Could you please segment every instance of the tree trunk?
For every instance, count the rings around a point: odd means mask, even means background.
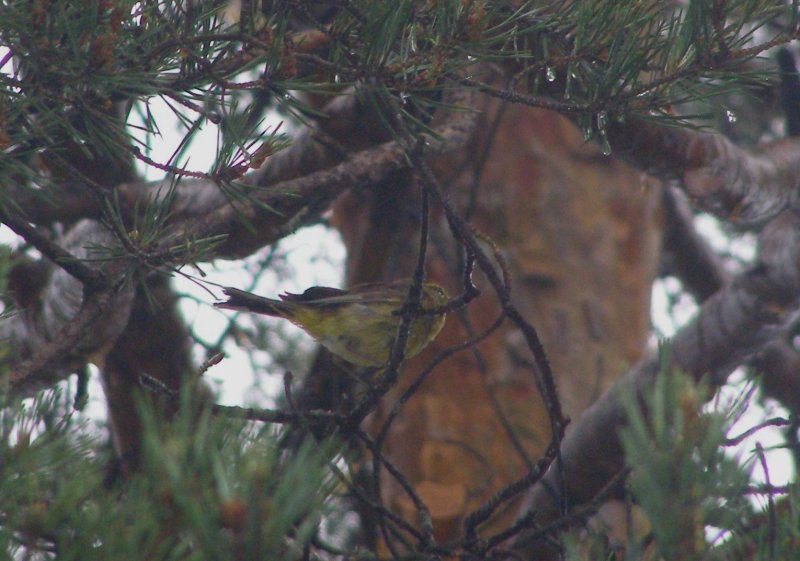
[[[477,132],[464,152],[430,162],[459,211],[501,248],[512,282],[512,301],[537,330],[553,368],[565,414],[574,419],[610,386],[615,379],[643,355],[648,337],[650,288],[657,271],[662,222],[660,185],[582,141],[579,131],[564,118],[549,112],[482,98]],[[540,459],[551,440],[551,422],[537,387],[535,366],[520,332],[507,321],[479,345],[461,351],[438,365],[390,423],[382,452],[406,475],[430,510],[438,540],[455,538],[466,516],[503,487],[520,478]],[[337,203],[335,218],[350,252],[349,282],[411,277],[417,251],[420,220],[418,194],[408,174],[401,174],[371,198],[351,193]],[[436,354],[481,332],[499,316],[501,308],[482,275],[475,275],[483,294],[465,310],[451,315],[441,336],[420,356],[406,364],[400,382],[369,421],[370,432],[379,435],[405,389]],[[433,207],[427,276],[446,286],[452,295],[459,293],[463,259],[439,210]],[[397,480],[383,472],[380,489],[386,504],[413,523],[418,523],[416,507]],[[516,515],[518,503],[511,501],[479,531],[483,538],[508,525]]]

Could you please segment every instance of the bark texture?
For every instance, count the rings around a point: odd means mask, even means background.
[[[432,161],[432,167],[461,212],[502,249],[512,281],[512,301],[539,332],[557,378],[559,392],[566,414],[575,419],[610,386],[615,379],[641,358],[647,341],[650,285],[657,271],[662,220],[660,185],[582,141],[579,133],[567,120],[552,113],[480,98],[477,129],[465,150]],[[400,402],[404,389],[438,352],[482,332],[502,312],[490,288],[464,311],[450,315],[444,331],[428,351],[405,366],[402,380],[370,420],[372,434],[385,434],[384,452],[408,477],[430,509],[438,539],[446,540],[457,536],[466,515],[506,485],[522,477],[540,458],[552,439],[548,415],[537,389],[535,368],[521,334],[507,322],[478,346],[459,352],[436,367],[419,390],[405,404]],[[350,251],[350,282],[410,276],[416,257],[420,206],[409,195],[416,192],[407,174],[385,183],[374,196],[350,194],[336,205],[335,218]],[[435,208],[427,274],[458,294],[462,257],[444,220]],[[381,477],[383,499],[407,519],[415,523],[416,507],[394,478]],[[509,524],[517,514],[513,501],[479,531],[484,537]],[[479,274],[475,276],[480,288],[488,288]]]

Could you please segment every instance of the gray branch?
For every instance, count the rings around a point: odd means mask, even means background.
[[[759,227],[786,209],[800,210],[800,140],[788,139],[766,145],[751,151],[738,147],[722,135],[683,128],[661,126],[636,119],[609,125],[607,132],[614,154],[640,169],[660,178],[678,181],[697,207],[743,227]]]
[[[125,327],[133,297],[132,283],[121,283],[94,291],[86,290],[78,280],[61,268],[52,267],[52,271],[45,285],[28,306],[0,319],[0,337],[6,344],[7,353],[0,360],[0,368],[7,374],[12,390],[27,396],[67,377],[81,366],[102,356],[102,350],[110,346]],[[85,259],[85,266],[111,274],[122,265],[108,260],[108,249],[118,245],[112,234],[98,222],[86,220],[77,224],[60,241],[61,246],[78,258]]]

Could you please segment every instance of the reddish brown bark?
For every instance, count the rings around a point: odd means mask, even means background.
[[[477,132],[465,151],[431,162],[435,172],[461,211],[503,249],[513,281],[512,301],[538,330],[556,375],[564,410],[574,418],[599,397],[622,372],[642,356],[648,331],[649,291],[657,266],[661,223],[660,187],[581,140],[580,134],[567,120],[546,111],[508,105],[486,98],[481,102]],[[526,474],[526,463],[538,460],[550,441],[550,424],[536,387],[531,356],[519,333],[507,322],[496,333],[473,349],[462,351],[438,366],[393,422],[386,437],[384,452],[409,478],[430,510],[439,540],[456,537],[464,517],[503,486]],[[416,256],[419,225],[419,202],[410,201],[406,175],[384,185],[381,196],[349,195],[338,203],[334,217],[350,250],[350,282],[410,276]],[[501,311],[490,289],[461,314],[452,314],[442,334],[426,353],[405,365],[402,381],[370,421],[371,432],[378,433],[401,392],[438,351],[460,343],[492,322]],[[459,249],[435,208],[427,273],[454,293],[459,292]],[[393,478],[383,474],[381,487],[387,504],[416,524],[415,507]],[[483,537],[511,522],[516,514],[516,505],[510,504],[480,532]],[[381,208],[389,203],[398,219],[384,220]],[[478,274],[478,285],[487,288]]]

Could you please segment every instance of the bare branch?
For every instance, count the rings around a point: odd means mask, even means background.
[[[15,365],[10,365],[11,371],[8,380],[13,391],[26,395],[53,385],[87,363],[92,361],[91,356],[101,350],[103,346],[113,341],[114,335],[124,328],[124,321],[113,322],[108,319],[125,314],[120,314],[130,303],[130,290],[118,293],[112,288],[108,288],[103,291],[87,295],[78,314],[65,324],[52,340],[46,342],[27,359]]]
[[[781,337],[766,346],[751,362],[751,366],[757,375],[761,376],[763,390],[765,394],[777,400],[796,415],[800,414],[800,353],[794,345],[788,340],[792,334],[796,332],[797,326],[792,326],[788,331],[785,337]]]
[[[40,299],[15,314],[0,318],[0,339],[5,340],[9,351],[2,359],[2,367],[9,372],[9,381],[14,391],[28,395],[67,377],[79,367],[94,360],[99,362],[126,325],[133,297],[131,283],[120,283],[98,289],[86,287],[63,269],[55,269],[42,290]],[[97,222],[83,221],[74,227],[57,245],[77,259],[85,259],[81,266],[90,268],[91,260],[98,260],[103,264],[92,271],[113,278],[122,272],[125,263],[106,261],[108,255],[97,252],[96,247],[114,247],[114,240],[110,232]]]
[[[666,222],[664,232],[662,260],[670,273],[674,273],[700,302],[705,300],[730,281],[730,276],[725,269],[719,256],[715,254],[706,241],[699,235],[694,226],[692,212],[683,194],[673,188],[664,189],[664,210]]]
[[[236,203],[228,201],[220,207],[220,200],[205,215],[187,224],[176,224],[166,236],[163,248],[182,240],[189,240],[226,234],[226,241],[216,248],[217,257],[237,258],[252,253],[255,249],[274,242],[304,224],[316,220],[334,199],[345,190],[374,184],[391,172],[410,166],[403,148],[395,140],[355,153],[337,166],[273,184],[268,188],[254,189],[247,201]],[[475,123],[475,113],[470,111],[473,95],[460,91],[452,102],[460,108],[451,111],[449,118],[430,135],[423,135],[422,140],[427,146],[426,153],[432,155],[441,154],[462,146],[469,138]],[[262,177],[253,177],[254,184],[261,185],[274,176],[266,172]],[[279,169],[274,175],[282,175]]]
[[[696,206],[733,223],[747,227],[758,226],[773,218],[786,208],[797,209],[800,204],[798,197],[800,190],[800,143],[795,139],[787,139],[764,146],[753,152],[738,147],[721,135],[682,128],[662,126],[638,119],[629,119],[622,123],[609,124],[606,132],[615,155],[652,175],[669,180],[677,180]]]
[[[74,256],[28,223],[15,217],[11,214],[0,208],[0,222],[6,224],[9,228],[36,248],[43,254],[86,287],[93,289],[98,289],[107,285],[107,280],[101,272],[83,264]]]

